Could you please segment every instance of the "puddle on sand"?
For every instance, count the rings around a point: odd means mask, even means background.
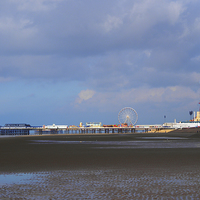
[[[158,140],[156,141],[151,140],[152,141],[135,141],[129,142],[113,143],[110,145],[104,145],[93,147],[91,148],[104,149],[141,149],[164,148],[200,148],[200,142],[198,141],[183,142],[174,140],[175,141],[167,141],[169,140],[161,141]]]
[[[33,178],[33,174],[29,173],[17,173],[15,174],[0,174],[0,186],[4,185],[5,184],[17,184],[24,183],[22,184],[29,183],[33,180],[30,180]]]
[[[145,139],[150,140],[148,139],[153,140],[180,140],[187,139],[189,138],[177,137],[135,137],[138,139],[142,139],[147,140]]]
[[[29,144],[72,144],[91,145],[97,145],[96,147],[92,146],[91,147],[91,148],[106,149],[121,149],[150,148],[200,148],[200,141],[197,141],[187,140],[187,138],[183,138],[163,137],[144,137],[143,140],[123,141],[67,141],[47,140],[31,140],[33,141]]]

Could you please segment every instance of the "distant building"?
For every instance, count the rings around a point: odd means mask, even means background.
[[[195,117],[195,113],[194,111],[194,116],[193,120],[190,121],[200,122],[200,111],[197,111],[196,115]]]

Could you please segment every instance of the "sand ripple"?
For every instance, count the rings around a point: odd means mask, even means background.
[[[13,199],[80,199],[199,199],[200,197],[199,190],[200,192],[200,174],[198,169],[192,170],[184,168],[186,169],[166,170],[168,169],[142,169],[134,171],[130,169],[118,170],[117,169],[111,170],[80,170],[44,172],[38,172],[33,174],[27,182],[7,184],[0,185],[0,199],[6,198]]]

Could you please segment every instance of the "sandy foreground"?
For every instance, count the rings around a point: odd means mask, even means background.
[[[150,199],[154,198],[165,199],[200,199],[200,133],[196,131],[190,132],[180,132],[164,134],[126,134],[116,135],[112,134],[106,135],[57,135],[5,137],[0,138],[0,199],[7,198],[12,199],[16,198],[33,199],[64,199],[68,198],[93,199]]]

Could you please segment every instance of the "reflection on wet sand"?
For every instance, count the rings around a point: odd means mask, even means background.
[[[75,144],[82,145],[90,145],[90,148],[103,149],[135,149],[139,148],[142,149],[149,148],[147,149],[154,148],[195,148],[200,147],[200,141],[194,141],[190,141],[186,138],[168,137],[147,137],[141,138],[137,137],[138,140],[130,141],[68,141],[48,140],[33,140],[28,144],[72,144],[77,145]],[[187,141],[182,141],[182,140],[186,140]]]
[[[198,199],[200,196],[198,192],[200,188],[200,171],[198,170],[194,172],[190,169],[165,170],[153,169],[139,169],[135,171],[130,169],[110,170],[74,170],[68,171],[38,172],[33,174],[27,182],[7,184],[0,187],[0,198],[11,198],[42,199],[107,199],[178,199]]]

